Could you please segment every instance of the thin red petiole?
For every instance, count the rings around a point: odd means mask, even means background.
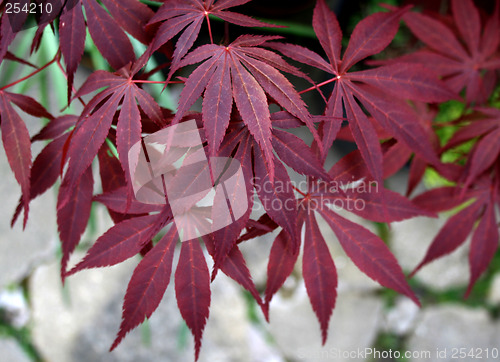
[[[211,26],[209,18],[208,14],[209,15],[208,11],[205,11],[205,17],[207,21],[209,35],[210,37],[211,44],[213,44],[213,39],[212,35]]]
[[[308,92],[312,90],[317,89],[322,86],[326,85],[335,81],[338,80],[338,77],[335,77],[311,87],[307,89],[303,90],[297,93],[302,94]]]
[[[164,81],[159,81],[141,80],[132,80],[132,82],[136,83],[140,83],[157,84],[163,84],[166,82]],[[181,81],[169,81],[168,84],[182,84],[185,82]]]
[[[52,64],[57,60],[58,54],[56,54],[53,59],[46,64],[40,68],[39,68],[26,76],[15,81],[7,85],[3,86],[0,90],[3,90],[9,88],[18,84],[32,77],[51,65]]]
[[[66,80],[68,79],[67,75],[62,66],[59,58],[56,63],[57,63],[58,66]],[[85,108],[86,104],[81,97],[78,97],[78,99]],[[76,93],[76,90],[74,86],[72,86],[72,89],[73,93]],[[69,105],[68,106],[69,108]]]
[[[304,197],[307,197],[307,195],[301,191],[301,190],[296,187],[292,185],[293,189],[294,189],[300,194]]]

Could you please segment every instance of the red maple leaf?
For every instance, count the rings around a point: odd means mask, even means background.
[[[399,62],[406,62],[412,64],[420,64],[428,67],[429,71],[441,77],[446,84],[457,94],[465,88],[465,98],[468,103],[475,102],[480,104],[486,101],[496,83],[497,77],[495,71],[500,68],[500,57],[497,52],[500,42],[499,2],[497,0],[494,12],[485,24],[481,24],[479,11],[472,0],[452,0],[451,5],[454,29],[450,29],[447,23],[429,15],[413,12],[406,13],[402,18],[415,36],[427,46],[416,52],[389,61],[390,63]]]
[[[338,120],[326,122],[322,130],[322,139],[325,150],[330,147],[340,127],[345,110],[353,137],[373,177],[380,183],[383,178],[383,159],[379,141],[374,127],[359,104],[363,105],[377,123],[392,136],[407,145],[418,155],[436,167],[440,163],[431,145],[425,131],[405,100],[409,99],[430,102],[441,102],[455,97],[442,82],[422,67],[403,65],[390,65],[362,71],[348,72],[354,65],[364,59],[381,51],[388,46],[398,29],[401,17],[407,12],[408,8],[386,13],[376,13],[362,20],[354,30],[347,48],[341,58],[341,44],[342,34],[336,17],[323,0],[319,0],[315,8],[313,22],[315,32],[330,62],[325,61],[317,54],[307,49],[296,45],[275,43],[271,46],[293,59],[323,70],[335,76],[323,84],[335,81],[335,87],[328,101],[325,114],[328,118]]]

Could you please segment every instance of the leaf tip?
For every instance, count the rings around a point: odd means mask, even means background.
[[[409,279],[413,278],[416,273],[424,266],[424,262],[422,262],[414,268],[414,269],[408,276]]]
[[[266,296],[266,301],[265,299],[264,303],[261,303],[261,308],[264,315],[265,319],[267,323],[270,323],[269,312],[269,301],[267,297]]]

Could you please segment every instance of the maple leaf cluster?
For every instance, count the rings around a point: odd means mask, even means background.
[[[495,208],[500,204],[500,110],[492,105],[500,64],[500,35],[499,0],[490,16],[481,13],[471,0],[451,0],[451,15],[417,11],[407,6],[373,14],[357,23],[343,52],[343,35],[335,14],[323,0],[316,1],[312,24],[323,54],[286,41],[279,35],[244,35],[215,44],[210,22],[215,18],[240,27],[278,27],[230,10],[251,0],[173,0],[149,6],[137,0],[70,0],[57,7],[49,18],[40,16],[30,52],[37,52],[43,45],[43,31],[55,32],[60,42],[56,56],[45,65],[35,66],[8,50],[28,18],[28,13],[7,14],[9,0],[1,2],[0,61],[35,68],[29,75],[0,88],[1,134],[6,155],[22,193],[12,223],[23,213],[26,225],[31,201],[55,185],[58,180],[57,221],[62,248],[61,279],[84,269],[114,265],[139,254],[143,256],[130,279],[124,300],[122,322],[112,349],[116,347],[128,332],[150,317],[158,306],[170,282],[175,249],[180,238],[170,206],[140,203],[134,196],[128,155],[132,146],[150,134],[185,121],[196,120],[207,156],[235,158],[241,165],[249,209],[230,226],[182,243],[174,276],[177,305],[195,340],[195,359],[199,356],[202,336],[210,308],[210,283],[220,270],[250,292],[268,320],[271,300],[291,273],[300,256],[305,287],[325,340],[336,299],[337,277],[335,265],[317,221],[320,216],[333,231],[348,257],[369,277],[419,303],[395,257],[379,236],[340,215],[334,205],[348,205],[347,201],[362,202],[363,207],[346,210],[372,221],[388,223],[418,216],[435,217],[437,213],[458,208],[433,241],[425,257],[413,273],[430,262],[455,250],[471,233],[469,293],[498,250],[499,232]],[[57,63],[67,78],[67,103],[80,101],[84,107],[80,114],[62,113],[55,117],[33,98],[6,90]],[[239,245],[278,229],[268,260],[267,283],[262,296],[254,283]],[[68,263],[87,226],[93,202],[105,205],[115,225],[97,239],[81,262],[69,270]],[[155,73],[164,74],[164,85],[183,83],[176,112],[163,108],[143,87]],[[396,58],[364,62],[390,45],[402,21],[423,48]],[[73,78],[84,54],[87,31],[101,56],[109,65],[109,71],[95,70],[76,91]],[[452,100],[463,102],[468,112],[452,122],[455,132],[445,143],[439,138],[435,121],[439,104]],[[383,181],[411,161],[407,196],[383,188]],[[335,139],[351,140],[358,147],[326,171],[323,165]],[[411,197],[427,169],[434,169],[451,184]],[[312,116],[300,94],[316,90],[325,103],[324,112]],[[38,134],[31,136],[16,107],[26,113],[49,121]],[[452,162],[444,162],[448,152],[472,143],[471,151]],[[323,71],[328,78],[319,85],[304,72],[302,65]],[[307,177],[306,189],[282,187],[293,184],[289,169]],[[311,145],[289,131],[303,125],[314,138]],[[300,92],[285,74],[305,79],[313,86]],[[161,55],[167,63],[146,72],[148,61]],[[42,141],[47,144],[32,161],[31,144]],[[131,37],[144,45],[146,51],[136,55]],[[251,207],[260,202],[265,212],[255,218]],[[173,76],[189,66],[195,68],[186,78]],[[375,191],[365,192],[358,184],[378,185]],[[200,44],[202,31],[208,30],[210,43]],[[190,110],[201,97],[201,113]],[[100,192],[94,195],[94,180],[99,179]],[[211,272],[206,258],[214,263]],[[229,194],[229,200],[242,195]],[[20,0],[21,7],[31,1]]]

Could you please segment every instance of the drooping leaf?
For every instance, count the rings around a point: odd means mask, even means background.
[[[110,351],[117,347],[126,334],[143,322],[145,318],[149,318],[156,309],[161,301],[170,281],[174,251],[178,236],[176,228],[173,224],[170,229],[154,247],[146,255],[137,266],[129,282],[124,300],[122,320],[118,334],[110,349]]]
[[[88,167],[74,186],[70,187],[68,181],[64,179],[59,193],[57,209],[57,219],[59,235],[61,242],[62,253],[61,268],[61,276],[64,281],[67,265],[70,257],[80,241],[80,239],[87,226],[90,215],[94,182],[91,167]]]
[[[345,252],[358,268],[368,276],[382,285],[407,296],[411,299],[418,305],[420,304],[416,296],[409,286],[402,271],[395,258],[388,248],[380,238],[363,227],[352,222],[325,208],[320,208],[319,212],[331,227]]]
[[[24,227],[26,224],[29,212],[30,190],[30,174],[32,163],[30,135],[23,121],[13,108],[9,101],[8,95],[4,92],[0,90],[0,104],[2,140],[9,164],[17,181],[21,187],[24,206]]]
[[[159,215],[151,215],[141,216],[123,221],[115,225],[100,237],[90,249],[84,259],[71,270],[67,274],[68,276],[84,269],[101,267],[114,265],[130,258],[139,253],[143,246],[148,241],[158,232]]]
[[[267,280],[265,294],[265,304],[269,304],[273,296],[281,287],[292,272],[299,254],[297,249],[293,250],[292,247],[292,242],[287,232],[282,230],[275,239],[271,248],[267,270]]]
[[[66,142],[67,136],[63,135],[48,144],[37,156],[34,162],[31,170],[30,185],[30,201],[42,194],[55,184],[60,174],[60,168],[62,156],[62,149],[65,142]],[[11,226],[14,225],[22,209],[24,203],[22,195],[19,202],[11,222]]]
[[[499,240],[499,229],[495,214],[495,207],[493,202],[490,202],[486,205],[484,213],[473,235],[470,247],[469,255],[470,277],[469,285],[466,292],[466,296],[469,294],[474,284],[485,271],[488,267],[498,248]]]
[[[412,272],[411,275],[413,275],[425,265],[445,255],[450,253],[460,246],[466,239],[472,230],[474,224],[478,217],[484,203],[478,200],[450,218],[434,239],[432,243],[429,247],[424,258]]]
[[[240,162],[242,173],[238,173],[235,178],[233,185],[238,185],[245,184],[246,191],[246,195],[241,195],[241,188],[235,187],[232,191],[227,189],[227,194],[223,199],[225,203],[229,202],[229,205],[235,205],[241,202],[241,197],[246,197],[248,207],[245,213],[238,219],[226,227],[212,233],[215,243],[214,259],[215,263],[214,268],[215,273],[224,259],[234,248],[237,240],[248,221],[252,211],[253,201],[253,191],[251,159],[252,155],[252,140],[248,133],[247,136],[242,139],[234,158]],[[214,207],[212,217],[214,220],[218,217],[216,209]],[[222,152],[227,158],[228,154]]]
[[[204,328],[209,315],[209,309],[211,297],[210,286],[210,277],[203,252],[197,239],[183,242],[175,275],[175,289],[178,307],[182,316],[193,335],[195,340],[195,360],[198,360],[201,345],[201,341]]]
[[[322,334],[322,344],[326,343],[329,321],[336,302],[337,275],[335,266],[329,250],[318,226],[313,212],[309,212],[306,219],[306,226],[302,264],[303,275],[306,288],[313,309],[320,323]]]

